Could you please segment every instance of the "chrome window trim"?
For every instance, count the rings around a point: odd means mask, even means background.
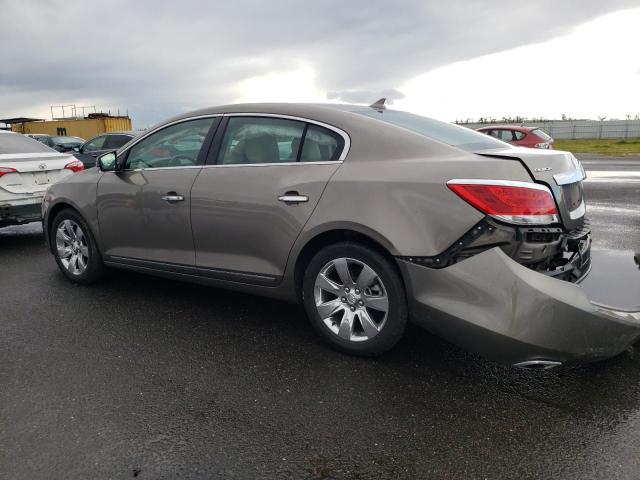
[[[344,144],[340,157],[336,160],[317,162],[282,162],[285,163],[315,164],[322,163],[336,163],[344,161],[351,147],[351,141],[348,133],[339,128],[329,124],[319,121],[303,117],[282,114],[268,113],[256,113],[250,112],[242,113],[235,112],[223,114],[226,117],[267,117],[284,119],[303,122],[320,126],[339,134],[343,138]],[[254,165],[278,165],[281,163],[275,162],[268,164],[251,164]],[[247,163],[242,166],[248,165]]]
[[[452,184],[482,185],[508,186],[526,188],[534,189],[544,191],[551,194],[551,190],[544,185],[530,182],[506,180],[484,179],[452,179],[447,182],[447,185]]]
[[[224,114],[209,114],[207,115],[202,115],[191,117],[181,119],[158,126],[139,137],[134,137],[135,141],[132,143],[127,145],[119,150],[116,151],[116,155],[119,156],[123,154],[129,150],[134,146],[151,135],[167,127],[177,124],[193,120],[196,120],[205,118],[222,117]]]
[[[247,164],[228,164],[220,165],[216,164],[208,165],[181,166],[169,167],[156,167],[136,169],[124,169],[119,171],[132,172],[162,170],[191,169],[196,168],[216,168],[249,167],[289,166],[341,164],[346,157],[351,147],[351,143],[349,135],[344,131],[331,125],[312,119],[284,114],[256,113],[249,112],[245,113],[235,113],[221,113],[202,115],[180,119],[159,126],[139,137],[135,137],[135,142],[126,145],[126,148],[116,151],[117,156],[123,155],[137,144],[151,135],[167,127],[184,122],[206,118],[223,117],[236,117],[240,116],[265,117],[279,118],[303,122],[320,126],[337,133],[343,138],[344,144],[340,157],[336,160],[308,162],[278,162]]]

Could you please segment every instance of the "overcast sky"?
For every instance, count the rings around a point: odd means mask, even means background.
[[[74,104],[128,110],[136,127],[145,127],[177,113],[205,106],[243,101],[339,101],[367,103],[386,95],[400,108],[448,120],[504,115],[598,117],[619,117],[640,114],[640,0],[529,0],[521,3],[510,0],[316,0],[150,1],[89,0],[31,1],[0,0],[0,118],[15,116],[50,116],[49,105]]]

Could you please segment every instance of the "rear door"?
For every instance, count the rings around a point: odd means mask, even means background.
[[[99,182],[97,200],[98,214],[101,234],[106,254],[110,260],[125,263],[152,264],[159,268],[164,265],[168,268],[178,265],[193,266],[195,262],[190,213],[190,190],[203,162],[218,118],[213,116],[177,122],[148,135],[121,154],[124,167],[121,171],[105,173]]]
[[[269,285],[276,284],[283,274],[288,255],[295,240],[314,209],[329,179],[339,166],[346,152],[347,135],[329,126],[312,123],[300,119],[262,115],[231,115],[226,117],[215,140],[211,156],[195,182],[192,191],[192,226],[196,251],[196,264],[203,274],[232,281]]]

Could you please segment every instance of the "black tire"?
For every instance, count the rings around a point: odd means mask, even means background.
[[[104,268],[101,255],[97,247],[93,234],[84,220],[74,209],[65,209],[58,213],[51,224],[51,228],[49,232],[49,237],[55,260],[62,273],[71,281],[75,283],[86,285],[92,284],[102,277]],[[80,273],[73,274],[64,264],[57,247],[57,243],[56,234],[60,225],[68,219],[80,228],[88,251],[88,259],[86,262],[86,268]]]
[[[396,345],[402,336],[406,327],[408,316],[408,310],[404,285],[399,273],[390,260],[376,251],[359,243],[344,242],[333,244],[324,248],[314,255],[304,272],[302,289],[304,306],[311,323],[318,332],[330,345],[339,350],[351,354],[363,356],[377,356],[389,350]],[[357,261],[351,264],[362,263],[370,267],[381,281],[388,300],[388,308],[385,319],[380,324],[379,332],[370,338],[358,341],[350,340],[343,338],[331,328],[339,328],[338,323],[342,323],[341,316],[345,314],[338,311],[336,324],[331,327],[322,319],[316,306],[316,280],[323,269],[332,262],[344,258]],[[343,296],[338,296],[335,301],[344,303]],[[355,319],[356,326],[361,322]],[[362,296],[365,301],[364,292]],[[329,301],[334,297],[330,296]]]

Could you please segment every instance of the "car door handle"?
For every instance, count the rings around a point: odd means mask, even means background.
[[[172,202],[177,202],[184,201],[184,196],[175,194],[176,193],[171,192],[170,193],[161,197],[163,201]]]
[[[308,202],[309,199],[308,196],[304,195],[297,194],[297,192],[287,192],[286,194],[278,197],[278,200],[282,202],[289,203],[301,203]]]

